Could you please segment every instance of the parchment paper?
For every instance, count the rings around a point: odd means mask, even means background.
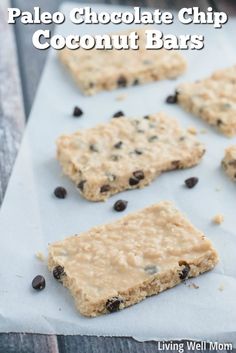
[[[236,245],[235,222],[236,187],[225,175],[220,167],[225,147],[236,142],[235,138],[230,140],[222,136],[195,117],[182,111],[180,107],[164,104],[166,96],[174,91],[175,86],[182,81],[197,79],[209,75],[214,69],[234,64],[236,51],[227,35],[227,26],[221,30],[215,30],[210,26],[183,26],[176,23],[172,26],[160,27],[167,33],[204,33],[206,45],[203,51],[183,51],[183,55],[187,57],[189,66],[187,73],[176,81],[167,81],[111,92],[102,93],[92,97],[84,97],[58,62],[56,52],[51,51],[31,114],[22,145],[0,214],[0,257],[1,261],[0,274],[0,332],[25,332],[119,336],[132,336],[140,340],[163,339],[183,339],[183,338],[236,341],[236,268],[235,263]],[[164,199],[171,200],[212,240],[220,255],[221,261],[214,271],[148,299],[139,304],[118,313],[92,319],[82,317],[75,309],[73,300],[68,291],[55,281],[47,270],[46,264],[39,261],[34,255],[38,250],[47,253],[47,243],[84,231],[95,225],[106,223],[122,217],[112,210],[112,206],[119,197],[129,201],[128,209],[124,214],[141,208]],[[207,152],[201,164],[194,169],[165,173],[149,186],[141,190],[128,191],[113,197],[104,203],[92,203],[81,198],[70,181],[61,175],[61,171],[55,157],[55,140],[62,133],[69,133],[81,128],[91,127],[100,122],[109,120],[113,113],[121,109],[130,116],[142,115],[163,110],[179,119],[184,126],[194,126],[200,131],[204,128],[208,133],[199,135],[199,139],[206,144]],[[82,33],[108,32],[118,30],[118,26],[74,26],[67,22],[55,31],[66,34],[78,31]],[[46,277],[47,285],[44,291],[37,293],[31,287],[32,278],[38,274],[42,274]],[[59,185],[64,185],[68,191],[68,197],[64,200],[57,199],[52,195],[54,188]],[[184,179],[197,175],[201,180],[193,190],[186,189],[183,185]],[[223,213],[226,221],[220,226],[213,225],[211,221],[216,213]],[[84,115],[79,119],[72,118],[71,113],[76,104],[84,110]],[[117,101],[116,97],[124,93],[128,97],[123,101]],[[107,6],[92,6],[97,11],[108,9]],[[67,13],[73,5],[64,5],[63,11]],[[195,289],[188,286],[193,281],[200,289]],[[112,6],[111,11],[121,8]]]

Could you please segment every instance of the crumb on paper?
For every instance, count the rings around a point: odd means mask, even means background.
[[[207,130],[205,129],[201,129],[200,132],[202,134],[207,134]]]
[[[213,219],[213,223],[218,224],[218,225],[222,224],[224,220],[224,216],[222,214],[219,214],[215,215]]]
[[[127,95],[125,94],[121,94],[117,96],[116,99],[118,101],[122,101],[126,99],[127,97]]]
[[[197,131],[195,127],[189,127],[187,130],[190,134],[195,135],[197,134]]]
[[[37,259],[43,262],[45,259],[45,257],[41,251],[38,251],[38,253],[37,251],[35,255]]]
[[[224,290],[224,286],[225,285],[221,284],[220,285],[218,288],[219,291],[223,291]]]
[[[193,282],[192,282],[187,286],[190,288],[199,289],[199,286],[197,285]]]

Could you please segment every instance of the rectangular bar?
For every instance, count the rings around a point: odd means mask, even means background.
[[[187,111],[201,118],[209,124],[216,127],[222,133],[227,136],[231,137],[236,135],[236,65],[229,68],[216,71],[208,78],[191,83],[185,83],[180,85],[177,89],[177,101]]]
[[[225,171],[226,174],[234,181],[236,181],[236,145],[232,145],[225,150],[225,155],[222,161],[222,166]]]
[[[112,195],[127,189],[141,188],[149,184],[156,177],[164,171],[190,167],[198,164],[205,150],[201,143],[198,142],[195,137],[181,128],[176,120],[169,117],[162,113],[147,116],[137,119],[133,119],[125,117],[114,118],[107,123],[102,124],[90,129],[80,130],[74,134],[61,136],[58,140],[57,145],[57,155],[64,172],[68,176],[76,183],[78,189],[85,198],[92,201],[98,201],[105,200]]]
[[[176,51],[163,49],[155,50],[146,50],[145,45],[146,39],[145,30],[138,30],[140,48],[137,50],[118,50],[114,49],[106,50],[99,50],[95,49],[87,50],[82,49],[74,50],[64,49],[60,51],[59,56],[60,60],[67,68],[71,75],[78,85],[83,93],[87,95],[92,95],[100,91],[107,90],[113,90],[117,88],[141,84],[164,79],[174,79],[186,71],[186,62],[182,55]],[[116,33],[116,35],[127,34],[132,32],[125,32],[123,33]]]
[[[210,241],[185,218],[170,202],[162,202],[128,215],[113,223],[93,228],[87,232],[67,238],[50,245],[48,265],[55,278],[63,283],[70,291],[75,300],[75,304],[80,313],[86,316],[95,316],[119,310],[139,302],[147,297],[161,292],[178,284],[189,277],[194,277],[213,268],[218,260],[218,256]]]

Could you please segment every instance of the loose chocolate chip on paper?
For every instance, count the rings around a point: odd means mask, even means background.
[[[196,177],[192,177],[185,180],[185,185],[189,188],[191,189],[192,188],[198,183],[199,179]]]
[[[55,188],[54,193],[54,194],[57,198],[62,199],[66,198],[67,194],[67,190],[63,187],[61,186],[59,186]]]
[[[46,285],[46,283],[45,278],[41,275],[37,275],[32,281],[32,286],[34,289],[39,291],[44,289]]]
[[[84,189],[84,185],[86,182],[86,180],[83,180],[79,182],[77,186],[80,191],[83,191]]]
[[[65,275],[64,268],[65,267],[63,267],[59,265],[57,266],[53,269],[53,275],[55,279],[60,280],[63,275]]]
[[[120,87],[126,87],[127,85],[127,80],[125,76],[120,76],[117,80],[117,86]]]
[[[121,117],[125,115],[123,112],[124,111],[119,111],[113,114],[113,118],[117,118]]]
[[[107,185],[103,185],[100,190],[101,193],[104,193],[110,191],[111,188],[109,184],[105,184]]]
[[[135,79],[133,83],[134,87],[135,86],[139,84],[139,80],[137,79]]]
[[[115,211],[116,210],[118,212],[124,211],[127,207],[128,202],[124,200],[120,200],[116,201],[113,207]]]
[[[107,300],[106,305],[106,309],[111,313],[116,312],[120,310],[120,305],[125,301],[122,298],[118,297],[114,297],[112,298]]]
[[[133,171],[133,175],[136,179],[140,180],[144,179],[144,172],[142,170],[138,170],[134,172]]]
[[[82,109],[77,106],[74,107],[73,116],[76,117],[81,117],[79,116],[83,115],[83,113]]]
[[[169,95],[166,99],[166,103],[171,104],[176,104],[178,100],[178,92],[176,91],[174,95]]]

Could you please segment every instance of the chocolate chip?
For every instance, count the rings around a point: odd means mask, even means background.
[[[73,116],[76,117],[81,117],[79,116],[83,115],[83,111],[77,106],[74,107]]]
[[[150,116],[149,115],[145,115],[143,118],[147,120],[151,119],[150,118]]]
[[[154,135],[152,137],[151,135],[148,139],[148,142],[152,142],[158,139],[158,136]]]
[[[116,155],[111,155],[111,157],[110,157],[112,161],[118,161],[121,157],[122,156]]]
[[[113,118],[117,118],[121,117],[125,115],[122,111],[119,111],[113,114]]]
[[[82,180],[82,182],[81,180],[77,186],[80,191],[83,191],[84,189],[84,185],[86,182],[86,180]]]
[[[118,79],[117,82],[117,86],[120,87],[126,87],[127,85],[127,81],[126,77],[121,75]]]
[[[90,151],[95,152],[99,152],[98,148],[95,144],[91,144],[89,147]]]
[[[187,278],[190,271],[190,267],[188,263],[184,261],[179,261],[179,266],[184,266],[184,267],[179,274],[179,278],[182,280],[185,280]]]
[[[105,184],[107,185],[103,185],[100,190],[101,193],[104,193],[110,191],[111,188],[109,184]]]
[[[156,266],[154,265],[149,265],[144,268],[145,272],[146,272],[151,275],[152,275],[158,272],[158,270]]]
[[[124,200],[120,200],[116,201],[113,207],[115,211],[116,210],[118,212],[124,211],[126,209],[128,202]]]
[[[118,297],[114,297],[112,298],[107,300],[106,305],[106,309],[111,313],[116,312],[120,310],[120,305],[124,302],[122,298]]]
[[[139,149],[136,149],[134,150],[135,154],[140,155],[144,154],[143,153],[143,151]]]
[[[59,265],[57,266],[53,269],[53,275],[55,279],[60,280],[63,275],[65,275],[64,268],[65,267],[63,267]]]
[[[58,187],[56,187],[54,191],[54,195],[58,198],[60,199],[64,199],[67,195],[67,192],[65,188],[60,186]]]
[[[173,168],[179,169],[180,167],[180,160],[175,160],[170,163],[175,167]]]
[[[229,166],[234,166],[232,167],[236,168],[236,160],[232,160],[228,162]]]
[[[177,95],[175,92],[175,95],[169,95],[166,99],[166,103],[171,104],[176,104],[177,102]]]
[[[94,82],[90,82],[89,85],[90,88],[93,88],[94,86]]]
[[[43,276],[39,275],[37,275],[32,281],[32,286],[35,290],[39,290],[39,291],[44,289],[46,285],[45,278]]]
[[[124,142],[121,141],[117,142],[114,146],[114,148],[119,149],[122,147],[123,143]]]
[[[192,177],[190,178],[189,178],[185,180],[185,184],[188,188],[192,188],[198,183],[199,179],[196,177]]]
[[[137,185],[138,184],[140,180],[136,178],[132,177],[129,179],[129,185],[132,186]]]
[[[180,141],[184,141],[186,139],[185,136],[181,136],[179,139]]]
[[[134,172],[133,171],[133,175],[136,179],[140,180],[144,179],[144,172],[142,170],[138,170]]]
[[[228,166],[226,162],[224,161],[221,162],[223,168],[226,169],[228,168]]]
[[[217,126],[219,126],[223,124],[223,121],[220,119],[218,119],[217,122]]]
[[[139,84],[139,80],[137,79],[136,78],[133,82],[134,87],[135,86]]]
[[[142,129],[137,129],[137,132],[140,133],[144,133],[146,131]]]

